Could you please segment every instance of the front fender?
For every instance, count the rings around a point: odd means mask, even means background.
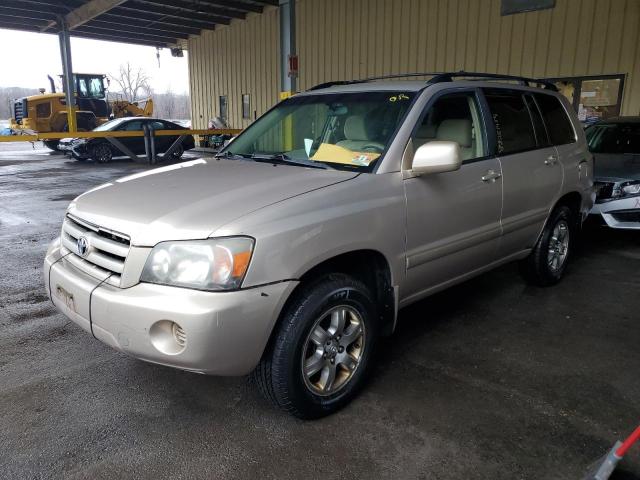
[[[405,277],[405,244],[406,206],[401,173],[395,172],[384,174],[363,174],[350,180],[297,196],[255,211],[221,228],[212,235],[248,235],[256,238],[255,251],[243,287],[249,287],[289,279],[298,279],[316,265],[338,255],[356,250],[374,250],[381,253],[390,265],[392,285],[399,285]]]

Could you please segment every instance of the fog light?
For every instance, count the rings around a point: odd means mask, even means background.
[[[178,324],[174,322],[172,325],[172,329],[175,341],[182,347],[184,348],[186,345],[186,334],[182,328]]]
[[[160,352],[167,355],[176,355],[180,353],[185,349],[187,340],[186,333],[178,323],[168,320],[162,320],[153,324],[150,329],[149,333],[152,345]]]

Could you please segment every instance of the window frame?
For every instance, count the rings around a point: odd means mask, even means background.
[[[242,119],[251,119],[251,94],[247,93],[242,93],[241,96],[241,101]],[[245,110],[245,97],[247,98],[246,111]]]
[[[228,119],[229,110],[229,106],[228,97],[225,93],[224,95],[219,95],[218,98],[218,106],[219,116],[222,121],[227,124],[228,124],[229,117]],[[223,100],[224,98],[224,116],[223,114],[223,110],[222,106]]]
[[[50,118],[52,113],[52,109],[51,102],[49,101],[47,102],[42,102],[36,105],[36,119],[45,119]],[[46,105],[47,107],[47,114],[45,115],[40,115],[40,107]]]
[[[619,80],[620,84],[616,104],[619,108],[617,116],[621,115],[624,92],[625,82],[627,74],[623,73],[619,73],[615,74],[591,75],[558,77],[551,77],[545,78],[545,80],[553,83],[558,82],[571,82],[574,87],[574,97],[571,102],[567,97],[567,102],[571,105],[576,115],[578,114],[581,92],[582,94],[583,82],[587,81],[602,80]],[[599,120],[600,121],[606,121],[607,117]]]
[[[495,158],[492,147],[495,137],[491,136],[487,123],[492,120],[487,115],[489,111],[480,87],[454,87],[441,90],[435,93],[429,98],[412,129],[407,142],[413,143],[413,139],[428,113],[436,102],[443,96],[454,94],[469,94],[475,98],[482,130],[481,139],[483,143],[483,149],[486,154],[484,156],[465,160],[462,161],[462,165],[478,162]],[[403,166],[404,171],[411,168]]]

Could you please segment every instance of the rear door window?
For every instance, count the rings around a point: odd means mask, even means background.
[[[550,144],[547,131],[540,111],[532,95],[530,94],[525,94],[524,96],[525,102],[529,110],[533,124],[537,143],[539,147],[549,146]]]
[[[522,93],[517,91],[498,89],[486,89],[484,91],[496,132],[496,153],[502,156],[533,149],[537,147],[535,132],[529,112]]]
[[[554,96],[540,93],[536,93],[535,98],[541,110],[551,141],[553,145],[560,145],[572,143],[576,141],[576,136],[570,120],[560,100]]]

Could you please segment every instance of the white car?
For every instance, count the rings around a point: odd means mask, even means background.
[[[619,117],[597,123],[587,128],[586,132],[589,148],[594,156],[596,203],[591,211],[592,215],[600,216],[608,227],[622,229],[640,229],[640,117]]]

